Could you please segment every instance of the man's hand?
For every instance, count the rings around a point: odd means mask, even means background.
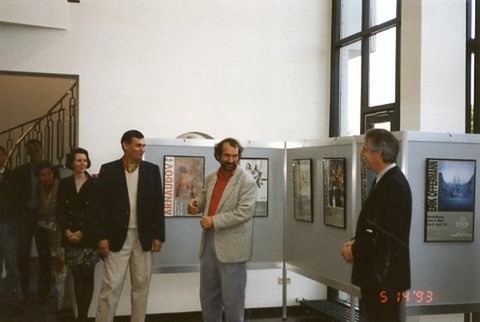
[[[101,239],[98,243],[98,249],[101,257],[107,257],[109,252],[109,241],[106,239],[102,240]]]
[[[188,205],[187,210],[189,214],[198,214],[200,212],[198,208],[198,204],[197,200],[193,200],[195,199],[191,200],[189,204]]]
[[[162,242],[159,240],[158,239],[154,239],[153,241],[152,239],[152,243],[151,252],[159,252],[161,250],[162,246]]]
[[[213,217],[209,216],[202,216],[200,220],[200,224],[203,229],[208,229],[213,228],[214,224],[213,223]]]
[[[352,250],[351,248],[355,241],[356,240],[349,240],[343,244],[341,250],[341,254],[345,261],[350,263],[353,262],[353,255]]]

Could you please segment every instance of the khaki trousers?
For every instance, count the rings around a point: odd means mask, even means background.
[[[145,252],[141,247],[138,234],[138,230],[134,228],[129,228],[126,240],[122,249],[118,252],[110,252],[104,260],[104,274],[100,291],[96,316],[96,322],[112,322],[114,318],[127,272],[130,267],[131,289],[131,322],[141,322],[145,320],[151,272],[152,256],[150,252]]]

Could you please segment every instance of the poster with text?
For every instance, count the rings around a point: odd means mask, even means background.
[[[196,198],[203,188],[204,184],[204,157],[178,156],[164,156],[164,176],[165,216],[190,216],[187,211],[188,205],[191,199]]]
[[[476,164],[474,160],[432,159],[432,158],[427,159],[426,174],[425,225],[425,241],[473,241],[474,235],[475,184]]]

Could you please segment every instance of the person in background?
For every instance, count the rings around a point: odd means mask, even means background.
[[[341,253],[346,262],[353,262],[352,275],[352,283],[360,287],[361,295],[360,311],[362,321],[375,322],[401,322],[401,306],[402,296],[397,295],[410,288],[410,272],[409,239],[412,209],[412,198],[409,183],[395,162],[399,149],[399,143],[391,132],[381,129],[370,129],[365,135],[365,141],[361,150],[361,158],[366,168],[372,170],[376,175],[373,186],[361,210],[357,223],[355,237],[343,244]]]
[[[49,161],[41,161],[36,166],[36,172],[38,179],[38,223],[37,232],[35,236],[38,255],[39,269],[39,278],[40,284],[49,289],[52,282],[52,275],[54,275],[55,286],[57,291],[57,309],[61,310],[64,299],[64,290],[66,271],[64,256],[64,252],[61,246],[61,233],[59,229],[55,209],[59,183],[57,171]]]
[[[20,278],[18,264],[18,219],[13,210],[13,190],[12,171],[7,166],[7,153],[4,147],[0,145],[0,250],[3,255],[1,265],[5,264],[6,276],[4,282],[4,292],[2,296],[3,299],[7,298],[6,304],[11,308],[16,309],[20,308],[23,300],[23,295],[20,283]]]
[[[42,159],[42,145],[40,141],[36,139],[30,139],[25,144],[25,149],[30,161],[14,169],[13,182],[15,193],[15,210],[19,223],[19,248],[18,261],[22,292],[26,299],[29,295],[30,287],[30,268],[32,245],[32,240],[37,230],[38,212],[38,179],[35,173],[35,167]],[[44,281],[38,285],[38,295],[42,298],[48,297],[50,285],[46,285]]]
[[[94,276],[95,266],[99,259],[97,244],[98,209],[96,179],[92,178],[86,170],[91,166],[91,161],[87,150],[80,148],[74,148],[67,156],[66,161],[69,168],[73,170],[73,175],[60,180],[57,196],[56,210],[63,246],[65,250],[66,266],[70,268],[73,275],[75,295],[77,307],[77,321],[86,322],[88,318],[88,312],[94,289]]]
[[[151,272],[152,252],[159,252],[165,239],[163,194],[159,167],[152,163],[142,160],[145,149],[144,135],[136,130],[129,130],[122,135],[121,143],[124,155],[121,159],[102,165],[98,178],[100,201],[100,216],[98,249],[100,254],[104,260],[104,272],[97,309],[96,322],[109,322],[113,321],[128,268],[130,268],[131,287],[131,322],[141,322],[145,320]]]
[[[188,213],[197,214],[206,211],[200,220],[200,225],[203,229],[200,250],[200,300],[204,322],[221,322],[223,310],[227,322],[244,322],[244,316],[246,277],[246,262],[251,258],[253,243],[253,218],[258,190],[256,183],[249,173],[238,166],[243,149],[239,142],[232,138],[227,138],[215,145],[214,155],[220,166],[218,170],[208,175],[205,180],[205,189],[199,198],[191,200],[188,206]]]

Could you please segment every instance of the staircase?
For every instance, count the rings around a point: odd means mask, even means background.
[[[43,150],[43,158],[50,161],[55,165],[64,166],[66,154],[73,148],[77,146],[78,136],[77,122],[78,110],[78,87],[75,82],[67,91],[44,115],[4,131],[0,131],[0,145],[5,147],[8,152],[7,166],[12,169],[29,161],[25,152],[24,143],[30,139],[37,139],[42,142]]]

